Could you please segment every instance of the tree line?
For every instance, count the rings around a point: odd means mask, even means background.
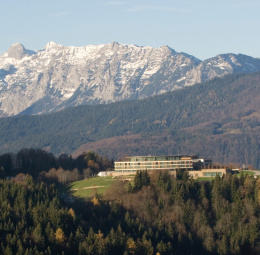
[[[103,157],[96,153],[90,151],[82,154],[75,158],[70,157],[66,154],[62,154],[56,158],[52,153],[39,149],[34,149],[21,149],[17,154],[7,153],[0,155],[0,178],[12,178],[19,174],[30,174],[34,179],[38,179],[45,182],[54,182],[62,184],[66,184],[70,182],[91,177],[91,176],[95,175],[100,171],[105,171],[113,169],[113,160],[109,160],[107,157]]]

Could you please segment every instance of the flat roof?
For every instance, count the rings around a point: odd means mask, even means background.
[[[135,156],[123,157],[126,158],[130,158],[143,157],[147,157],[145,158],[150,157],[198,157],[198,155],[196,154],[177,154],[173,155],[156,155],[140,156]]]
[[[174,155],[159,155],[153,156],[155,155],[141,156],[135,156],[123,157],[116,161],[115,162],[131,161],[129,160],[138,158],[141,159],[154,158],[154,160],[161,160],[157,158],[165,158],[167,160],[168,160],[167,158],[176,158],[176,160],[180,160],[183,159],[183,160],[187,159],[191,160],[198,159],[199,157],[198,155],[194,154],[178,154]]]

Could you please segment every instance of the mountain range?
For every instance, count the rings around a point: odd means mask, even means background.
[[[260,59],[240,54],[224,54],[202,61],[185,53],[175,51],[166,45],[159,48],[143,47],[116,43],[78,47],[66,47],[50,41],[43,49],[38,51],[28,50],[19,43],[12,45],[8,51],[0,56],[0,117],[4,117],[22,114],[38,114],[54,112],[71,106],[105,104],[125,100],[141,99],[171,91],[210,80],[216,77],[223,77],[228,74],[243,73],[250,73],[260,71]]]

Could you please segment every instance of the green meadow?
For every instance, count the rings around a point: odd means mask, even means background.
[[[247,175],[255,175],[255,172],[246,170],[241,171],[239,174],[236,175],[239,177],[243,174],[244,176]]]
[[[69,191],[73,196],[78,197],[89,197],[94,196],[97,194],[102,194],[106,191],[113,181],[115,181],[115,178],[111,177],[96,177],[88,179],[74,182],[68,185],[67,187]]]
[[[78,181],[68,184],[67,188],[67,192],[71,194],[76,197],[85,198],[92,197],[96,195],[97,194],[103,194],[110,186],[113,182],[124,179],[132,179],[135,177],[133,176],[129,176],[125,177],[121,176],[123,177],[96,177],[84,180]]]

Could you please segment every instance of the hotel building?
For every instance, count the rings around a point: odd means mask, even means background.
[[[212,165],[212,159],[199,158],[197,155],[174,155],[170,156],[142,156],[126,157],[119,160],[114,163],[115,173],[124,174],[139,171],[146,170],[150,172],[154,171],[163,170],[171,171],[172,175],[176,175],[176,170],[188,170],[190,175],[194,178],[203,177],[207,177],[226,174],[226,169],[209,169]]]
[[[149,171],[156,170],[166,170],[173,171],[178,169],[185,170],[193,170],[194,168],[201,169],[203,166],[212,164],[212,159],[201,159],[196,155],[175,155],[171,156],[142,156],[126,157],[115,162],[115,172],[135,172],[141,170],[145,170]]]

